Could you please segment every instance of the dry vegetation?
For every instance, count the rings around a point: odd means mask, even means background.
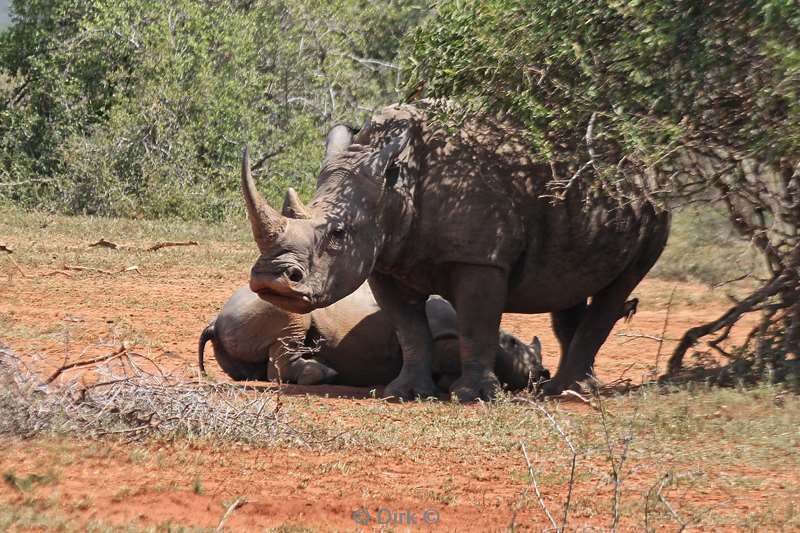
[[[421,518],[426,509],[438,513],[437,529],[457,531],[480,530],[608,529],[633,530],[726,529],[772,530],[800,528],[800,458],[800,399],[781,385],[721,388],[694,380],[680,385],[647,384],[661,345],[660,370],[683,329],[726,308],[725,294],[691,283],[648,279],[636,293],[643,305],[631,324],[617,328],[597,360],[600,380],[629,388],[627,392],[608,390],[600,396],[533,402],[529,396],[505,396],[493,403],[464,406],[444,402],[386,403],[378,391],[234,385],[214,366],[209,380],[201,380],[195,369],[195,337],[225,298],[244,281],[254,250],[243,227],[47,216],[2,207],[0,239],[15,251],[0,255],[3,282],[0,297],[0,530],[193,531],[229,530],[320,531],[356,529],[353,512],[366,508],[375,527],[379,509],[416,512],[418,525],[409,529],[431,529]],[[548,367],[558,360],[546,317],[506,316],[503,326],[521,336],[541,335]],[[146,251],[154,242],[198,240],[199,245]],[[685,278],[714,282],[732,273],[691,273]],[[118,249],[88,246],[102,238],[129,246]],[[747,290],[746,281],[724,287],[733,294]],[[64,264],[91,270],[64,270]],[[686,246],[674,238],[671,247]]]

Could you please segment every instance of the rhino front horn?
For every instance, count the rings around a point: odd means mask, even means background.
[[[259,246],[267,244],[277,238],[284,230],[286,226],[286,219],[266,203],[257,190],[252,179],[249,160],[249,150],[246,145],[243,152],[241,184],[243,194],[254,237]]]

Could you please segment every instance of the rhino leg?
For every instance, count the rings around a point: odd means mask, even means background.
[[[453,270],[451,276],[453,283],[453,302],[457,312],[460,343],[461,377],[449,388],[459,401],[468,402],[480,399],[491,400],[500,388],[500,383],[494,372],[496,355],[499,339],[499,328],[507,291],[507,274],[499,268],[471,265],[457,265]]]
[[[562,361],[566,359],[572,340],[586,313],[587,309],[587,304],[585,300],[579,304],[569,308],[551,313],[551,317],[552,327],[560,346]]]
[[[425,398],[437,395],[437,389],[433,381],[433,338],[429,328],[425,308],[425,298],[409,294],[397,287],[392,280],[374,271],[368,280],[376,300],[395,326],[398,340],[402,349],[403,362],[400,374],[385,387],[384,395],[402,399]]]
[[[562,351],[562,355],[557,372],[553,379],[543,385],[544,395],[556,395],[581,380],[591,376],[592,370],[597,352],[608,336],[617,321],[623,316],[627,298],[654,264],[659,254],[655,248],[659,245],[663,248],[663,242],[655,240],[649,243],[650,249],[645,249],[636,261],[627,267],[615,281],[592,297],[591,304],[586,308],[570,341],[567,349]],[[566,332],[571,322],[564,320],[561,326]]]

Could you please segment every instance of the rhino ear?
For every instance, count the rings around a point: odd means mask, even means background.
[[[282,210],[282,215],[288,218],[301,219],[309,219],[310,215],[307,209],[302,202],[294,189],[290,187],[287,190],[285,194]]]
[[[533,349],[533,351],[540,355],[541,355],[541,343],[538,337],[539,336],[534,336],[529,346]]]
[[[370,156],[365,163],[366,168],[365,170],[367,174],[382,182],[386,179],[387,170],[397,159],[409,143],[410,137],[410,131],[407,129],[399,135],[390,139],[381,150],[377,151]]]

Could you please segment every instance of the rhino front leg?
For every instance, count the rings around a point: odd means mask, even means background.
[[[392,280],[381,274],[374,272],[369,279],[370,286],[377,302],[388,315],[395,327],[402,352],[403,362],[400,374],[386,386],[383,395],[403,399],[435,397],[438,392],[432,378],[433,348],[433,338],[430,331],[425,310],[425,298],[410,294],[398,287]]]
[[[459,401],[470,402],[478,399],[491,400],[500,388],[500,383],[494,372],[496,354],[498,347],[499,328],[507,292],[507,274],[500,269],[493,267],[466,265],[457,265],[451,274],[453,301],[457,313],[460,345],[461,377],[452,384],[450,391]]]

